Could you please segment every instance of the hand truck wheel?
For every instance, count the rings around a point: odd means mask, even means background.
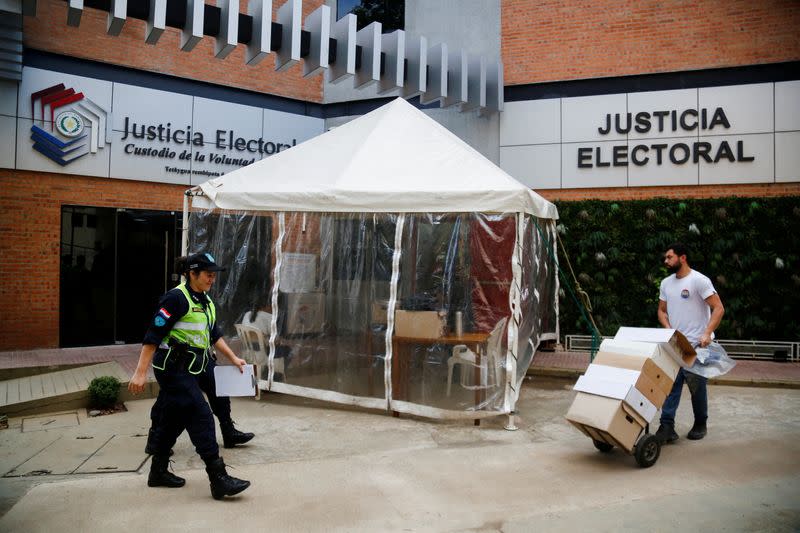
[[[639,466],[643,468],[647,468],[655,464],[659,457],[660,453],[660,442],[656,436],[652,434],[645,434],[635,446],[634,455],[636,461]]]
[[[596,449],[603,453],[609,453],[613,450],[613,445],[606,442],[593,439],[593,443]]]

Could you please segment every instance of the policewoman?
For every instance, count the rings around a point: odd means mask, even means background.
[[[246,361],[235,355],[222,338],[220,329],[216,323],[216,309],[207,294],[216,279],[216,273],[224,269],[218,266],[211,254],[202,253],[178,259],[178,271],[187,273],[186,281],[163,296],[158,311],[152,320],[145,336],[137,367],[128,388],[135,395],[144,390],[148,368],[152,364],[160,389],[151,417],[153,425],[148,444],[153,454],[148,483],[151,487],[182,487],[186,481],[168,471],[170,452],[180,434],[186,429],[197,452],[205,463],[212,495],[216,499],[236,495],[250,486],[250,482],[229,476],[219,453],[212,412],[203,395],[198,377],[206,374],[213,347],[241,370]]]
[[[217,397],[214,370],[216,363],[216,354],[212,351],[204,370],[196,374],[200,388],[205,393],[213,414],[218,418],[225,448],[230,448],[249,442],[255,435],[250,432],[243,432],[236,429],[231,416],[231,406],[230,397]],[[153,324],[146,335],[145,342],[157,343],[169,330],[166,323],[174,316],[184,316],[190,309],[210,300],[206,293],[197,293],[189,286],[188,291],[190,298],[186,296],[179,286],[165,294],[159,303],[159,309],[153,320]],[[180,257],[176,259],[175,272],[189,280],[192,268],[211,268],[224,269],[209,264],[207,254],[198,254],[188,257]],[[155,455],[154,441],[157,437],[159,425],[156,421],[164,409],[163,403],[156,400],[151,411],[152,424],[149,431],[145,451],[149,455]],[[221,349],[225,344],[218,327],[214,325],[211,334],[211,345]]]

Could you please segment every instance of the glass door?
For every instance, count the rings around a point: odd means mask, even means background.
[[[178,218],[174,212],[119,209],[116,214],[116,228],[117,238],[116,257],[115,308],[116,312],[115,343],[137,343],[141,341],[161,295],[177,283],[177,276],[173,277],[173,265],[180,246]]]
[[[60,346],[66,347],[135,343],[140,342],[161,295],[178,282],[172,271],[175,258],[180,246],[180,213],[172,212],[78,206],[62,206],[60,285]]]

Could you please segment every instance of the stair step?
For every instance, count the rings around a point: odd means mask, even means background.
[[[125,396],[124,388],[129,380],[129,374],[116,362],[110,362],[95,364],[48,373],[7,380],[0,382],[0,413],[12,416],[78,408],[88,406],[88,386],[94,378],[104,376],[115,376],[123,385],[120,396]]]

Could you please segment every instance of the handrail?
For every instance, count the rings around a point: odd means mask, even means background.
[[[772,360],[777,359],[777,352],[785,352],[787,361],[800,362],[800,342],[726,339],[715,340],[724,347],[729,356],[735,359],[767,359]],[[592,335],[566,335],[564,345],[566,351],[585,352],[590,352],[592,348]],[[606,336],[602,339],[614,338]]]

